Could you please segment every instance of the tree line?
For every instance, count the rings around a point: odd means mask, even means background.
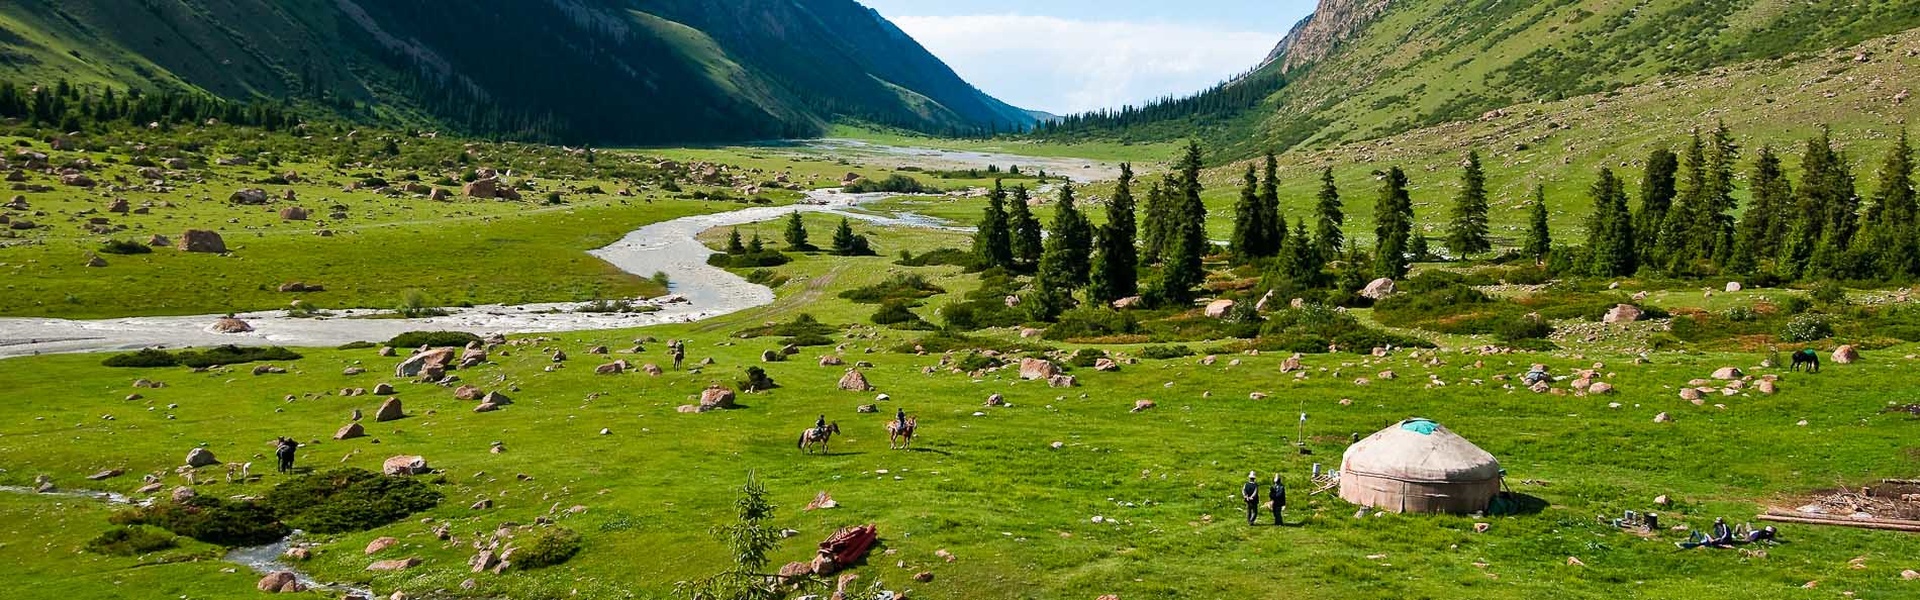
[[[52,85],[22,86],[16,83],[0,81],[0,118],[19,119],[30,126],[56,128],[65,133],[116,126],[144,127],[156,123],[166,126],[189,123],[199,123],[211,119],[230,124],[254,126],[275,130],[297,123],[285,104],[281,102],[232,102],[208,95],[165,91],[143,92],[137,89],[118,91],[111,87],[76,86],[62,80]]]

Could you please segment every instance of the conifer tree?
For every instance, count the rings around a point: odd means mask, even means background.
[[[1724,265],[1731,249],[1735,227],[1735,218],[1732,213],[1737,206],[1732,194],[1736,186],[1734,172],[1738,158],[1738,148],[1723,121],[1718,125],[1710,136],[1707,150],[1706,191],[1694,216],[1694,235],[1697,239],[1696,257],[1709,260],[1718,265]]]
[[[1694,214],[1704,204],[1708,189],[1704,144],[1700,134],[1696,129],[1685,152],[1681,157],[1681,167],[1684,175],[1673,202],[1661,224],[1659,239],[1654,255],[1658,257],[1658,261],[1670,271],[1677,271],[1684,265],[1691,263],[1697,254],[1694,250],[1697,245],[1692,238],[1693,226],[1696,221]]]
[[[1131,189],[1133,175],[1130,164],[1123,163],[1114,196],[1106,205],[1106,224],[1100,227],[1096,234],[1095,264],[1089,282],[1088,297],[1103,304],[1138,294],[1138,250],[1135,245],[1136,229],[1135,207]]]
[[[1543,264],[1552,246],[1551,234],[1549,227],[1549,212],[1545,203],[1544,186],[1536,185],[1533,202],[1531,203],[1529,227],[1523,250],[1524,255],[1533,258]]]
[[[1030,314],[1037,320],[1053,320],[1063,311],[1072,308],[1074,290],[1086,284],[1091,230],[1087,220],[1076,208],[1072,184],[1063,184],[1060,196],[1035,278],[1035,291],[1028,300]]]
[[[799,252],[818,250],[808,242],[808,235],[802,215],[798,212],[793,212],[789,216],[784,234],[784,238],[789,250]]]
[[[1410,197],[1407,190],[1408,181],[1404,172],[1398,167],[1392,167],[1384,175],[1381,189],[1374,208],[1376,236],[1373,259],[1375,277],[1393,279],[1403,277],[1408,271],[1413,219]]]
[[[1783,170],[1779,158],[1770,146],[1761,146],[1756,157],[1750,184],[1752,199],[1737,227],[1733,250],[1727,264],[1728,270],[1736,273],[1749,274],[1756,272],[1763,261],[1777,251],[1788,226],[1788,212],[1794,204],[1792,187]]]
[[[1875,256],[1876,269],[1882,277],[1889,278],[1920,276],[1920,246],[1915,237],[1920,231],[1920,206],[1916,206],[1913,154],[1906,131],[1902,129],[1893,148],[1889,151],[1878,173],[1878,184],[1868,220],[1872,239],[1870,248]]]
[[[1844,157],[1833,149],[1828,132],[1823,128],[1820,134],[1808,142],[1806,153],[1802,160],[1803,175],[1799,191],[1799,217],[1810,221],[1801,225],[1803,251],[1810,247],[1811,252],[1803,266],[1815,270],[1812,274],[1821,278],[1832,278],[1851,274],[1835,272],[1846,266],[1842,259],[1858,223],[1858,203],[1853,176]],[[1798,274],[1807,274],[1803,269]]]
[[[996,179],[992,191],[987,198],[987,205],[974,238],[974,253],[984,268],[1010,268],[1014,266],[1011,242],[1011,233],[1005,204],[1007,195],[1001,180]]]
[[[1342,203],[1333,176],[1331,167],[1326,167],[1321,174],[1321,187],[1317,197],[1315,212],[1317,216],[1313,244],[1322,261],[1331,261],[1342,253],[1344,244],[1343,226],[1344,218]]]
[[[1169,211],[1169,202],[1166,196],[1167,187],[1164,180],[1155,182],[1149,188],[1143,210],[1146,220],[1141,230],[1141,263],[1154,264],[1161,262],[1165,252],[1168,228],[1168,221],[1171,215]]]
[[[746,249],[739,231],[736,226],[730,230],[725,252],[731,255],[737,255],[745,253]]]
[[[1021,269],[1036,267],[1043,249],[1040,223],[1034,217],[1029,206],[1030,196],[1024,184],[1015,186],[1008,210],[1009,214],[1009,224],[1012,236],[1010,247],[1014,263]]]
[[[1201,149],[1196,141],[1190,141],[1183,157],[1178,165],[1181,175],[1170,195],[1177,206],[1171,219],[1166,259],[1157,291],[1161,300],[1176,305],[1184,305],[1193,299],[1193,289],[1205,281],[1204,259],[1211,246],[1205,228],[1207,210],[1201,200],[1202,187],[1199,178],[1202,162]]]
[[[1676,196],[1676,179],[1679,157],[1670,150],[1662,148],[1655,150],[1649,155],[1641,188],[1641,200],[1639,211],[1634,215],[1635,243],[1642,264],[1658,263],[1662,228]]]
[[[765,251],[764,243],[758,231],[755,231],[752,236],[746,247],[749,254],[759,254]]]
[[[1240,197],[1234,206],[1234,225],[1229,242],[1229,248],[1236,262],[1248,262],[1261,256],[1266,242],[1263,238],[1266,229],[1259,204],[1258,181],[1254,165],[1249,164],[1246,169]]]
[[[1636,257],[1633,245],[1632,219],[1623,185],[1610,168],[1601,168],[1597,180],[1591,189],[1593,212],[1588,222],[1588,245],[1591,261],[1588,272],[1592,275],[1602,277],[1628,276],[1634,273]]]
[[[844,216],[836,229],[831,242],[831,249],[833,254],[845,256],[852,255],[856,248],[856,235],[850,225],[850,221]]]
[[[1415,233],[1410,239],[1408,246],[1408,253],[1410,262],[1421,262],[1429,260],[1431,253],[1428,238],[1423,234],[1419,233]]]
[[[1287,222],[1281,213],[1278,194],[1278,159],[1272,151],[1268,151],[1265,156],[1264,170],[1260,192],[1259,204],[1265,244],[1261,249],[1261,256],[1277,256],[1281,251],[1288,232]]]
[[[1485,176],[1477,151],[1470,151],[1467,157],[1462,178],[1462,190],[1454,204],[1446,245],[1450,254],[1456,259],[1464,259],[1470,255],[1488,251],[1492,248],[1488,236],[1488,203],[1485,186]]]
[[[1322,273],[1323,261],[1314,245],[1307,228],[1306,219],[1302,218],[1298,223],[1293,233],[1287,240],[1282,251],[1283,259],[1280,263],[1287,265],[1287,270],[1295,281],[1305,287],[1319,287],[1325,283]]]

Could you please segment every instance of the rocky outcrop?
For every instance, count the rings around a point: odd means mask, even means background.
[[[395,456],[387,459],[383,462],[382,469],[383,473],[390,476],[404,476],[431,473],[431,468],[422,456]]]
[[[856,369],[848,369],[838,383],[838,389],[847,391],[864,392],[872,391],[874,388],[868,381],[862,372]]]
[[[1271,52],[1262,64],[1262,68],[1277,63],[1284,72],[1325,58],[1344,40],[1356,33],[1387,8],[1392,0],[1321,0],[1313,14],[1296,24]]]
[[[218,233],[207,230],[185,230],[180,238],[180,249],[185,252],[202,253],[211,253],[220,254],[228,251],[222,238]]]

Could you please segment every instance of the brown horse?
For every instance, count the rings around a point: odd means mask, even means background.
[[[917,416],[908,416],[904,421],[896,420],[890,420],[887,425],[890,438],[890,448],[898,449],[910,446],[917,428]]]
[[[804,431],[800,437],[798,447],[811,455],[813,446],[818,445],[823,453],[830,452],[828,445],[832,436],[840,432],[837,423],[830,423],[824,428],[810,428]]]

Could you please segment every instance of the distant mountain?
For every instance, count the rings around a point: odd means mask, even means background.
[[[206,0],[11,0],[0,4],[0,79],[40,83],[58,80],[148,88],[192,87],[232,99],[283,98],[330,108],[350,116],[450,127],[478,134],[586,143],[660,143],[740,140],[818,135],[831,120],[854,119],[938,134],[1031,125],[1035,117],[978,91],[890,22],[853,0]]]
[[[1242,78],[1191,97],[1138,112],[1154,119],[1084,119],[1084,126],[1054,134],[1077,138],[1159,139],[1198,134],[1229,156],[1245,157],[1269,148],[1324,147],[1475,119],[1496,110],[1618,90],[1726,67],[1773,59],[1801,60],[1820,52],[1920,27],[1920,2],[1899,0],[1677,0],[1669,2],[1618,2],[1598,0],[1321,0],[1315,13],[1291,29],[1262,64]],[[1741,77],[1765,76],[1766,70],[1742,69]],[[1225,101],[1259,93],[1257,102]],[[1688,106],[1706,115],[1714,106]],[[1908,77],[1920,84],[1920,72]]]

